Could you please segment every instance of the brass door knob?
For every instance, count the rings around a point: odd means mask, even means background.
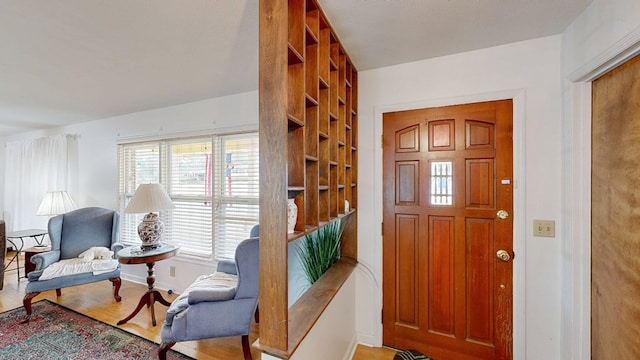
[[[499,210],[496,215],[499,219],[504,220],[508,218],[509,217],[509,213],[505,210]]]
[[[508,251],[502,249],[497,251],[496,256],[501,260],[505,262],[509,261],[511,258],[511,257]]]

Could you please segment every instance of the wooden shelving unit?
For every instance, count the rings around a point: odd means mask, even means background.
[[[261,279],[269,279],[260,283],[260,339],[255,345],[265,352],[281,358],[289,358],[352,271],[357,261],[357,113],[357,71],[322,10],[314,0],[260,0],[260,67],[259,71],[260,127],[261,225],[260,268]],[[288,243],[340,219],[345,226],[342,241],[342,260],[335,266],[289,309],[287,302],[288,280],[287,258]],[[294,234],[287,234],[287,198],[294,198],[299,210]]]

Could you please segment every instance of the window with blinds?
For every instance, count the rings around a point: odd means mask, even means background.
[[[182,253],[205,257],[213,256],[218,259],[233,259],[237,244],[248,237],[251,227],[258,223],[259,200],[258,155],[258,133],[246,133],[244,134],[222,135],[183,139],[168,139],[159,141],[119,145],[121,231],[121,241],[128,243],[140,243],[136,229],[145,214],[125,214],[124,209],[139,184],[158,182],[164,184],[175,205],[173,210],[159,213],[165,225],[164,240],[180,244]]]

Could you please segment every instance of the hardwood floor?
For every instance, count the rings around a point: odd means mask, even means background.
[[[34,302],[44,299],[52,301],[86,315],[158,343],[160,343],[160,329],[165,317],[167,307],[157,302],[154,306],[158,326],[153,327],[151,323],[151,315],[148,309],[143,309],[132,319],[127,323],[117,327],[116,323],[130,314],[137,305],[142,295],[146,290],[147,286],[122,280],[120,295],[123,301],[116,303],[113,297],[111,282],[105,281],[62,289],[62,295],[57,297],[54,290],[43,292],[35,298]],[[240,337],[221,338],[177,343],[173,349],[200,360],[222,360],[243,359]],[[12,270],[5,273],[3,290],[0,291],[0,312],[21,307],[27,281],[24,277],[18,284],[16,271]],[[359,345],[352,360],[392,360],[396,351],[383,348],[373,348]],[[257,338],[259,333],[259,325],[254,323],[250,336],[250,342],[254,342]],[[176,294],[169,295],[162,290],[163,297],[169,301],[177,298]],[[252,354],[255,360],[261,359],[260,351],[253,349]],[[10,268],[15,268],[15,262]],[[21,258],[20,265],[24,264]]]

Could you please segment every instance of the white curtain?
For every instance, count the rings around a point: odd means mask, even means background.
[[[36,215],[37,208],[47,191],[67,190],[68,180],[68,147],[67,140],[69,135],[57,135],[28,141],[7,143],[6,151],[4,196],[5,202],[5,220],[7,227],[7,231],[14,231],[37,228],[46,229],[49,217]]]

